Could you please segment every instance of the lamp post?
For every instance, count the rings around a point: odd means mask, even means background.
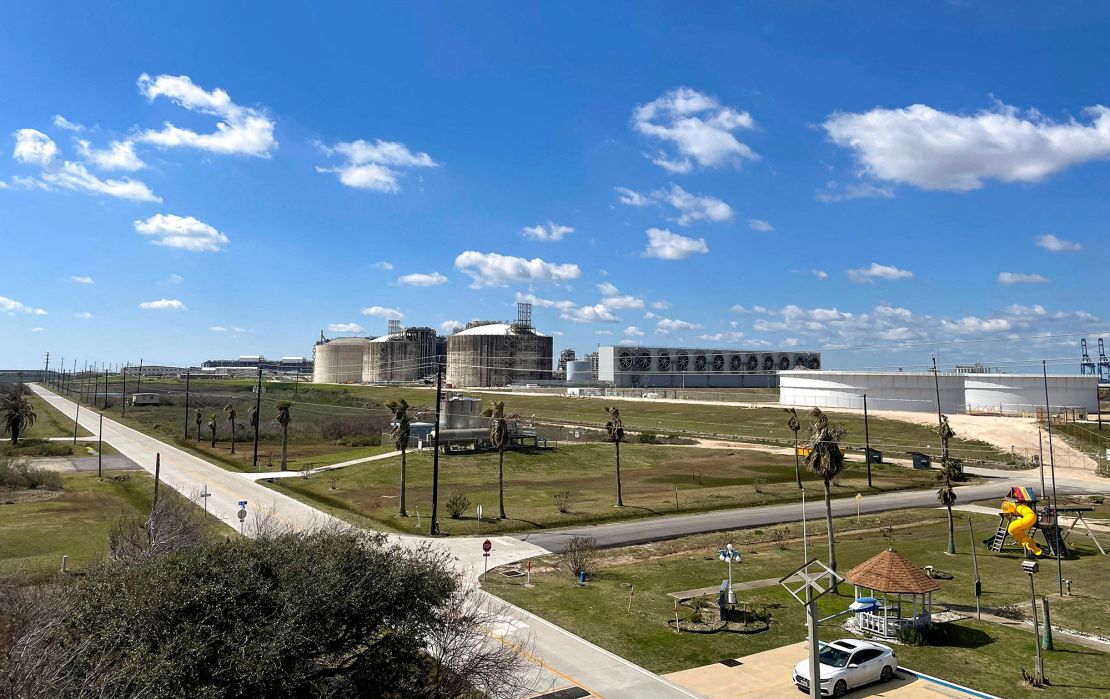
[[[872,488],[871,450],[869,436],[869,428],[868,411],[867,394],[863,392],[863,405],[865,428],[865,460],[867,472],[868,488]]]
[[[726,548],[719,550],[719,560],[727,562],[728,566],[728,604],[736,604],[736,598],[733,589],[732,566],[733,562],[740,562],[741,558],[741,554],[739,550],[734,550],[733,544],[729,543]]]
[[[1041,642],[1034,584],[1034,574],[1038,572],[1039,568],[1038,561],[1022,561],[1022,570],[1028,574],[1030,582],[1031,600],[1031,610],[1034,629],[1035,651],[1035,678],[1039,686],[1044,683],[1044,677],[1043,664],[1041,652]]]

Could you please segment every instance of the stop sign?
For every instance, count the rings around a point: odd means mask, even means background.
[[[487,539],[484,542],[482,546],[484,552],[488,553],[492,550],[492,545],[491,541]]]

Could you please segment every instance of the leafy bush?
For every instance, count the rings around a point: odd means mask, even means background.
[[[581,572],[585,572],[589,576],[595,572],[600,556],[600,551],[595,538],[589,537],[574,536],[567,543],[565,548],[560,554],[560,565],[575,577]]]
[[[452,519],[459,519],[470,507],[470,502],[468,497],[464,494],[457,493],[450,496],[445,503],[446,508]]]
[[[32,439],[21,439],[18,445],[13,447],[10,443],[0,443],[0,457],[9,456],[69,456],[72,452],[71,445],[67,442],[54,442],[46,440]]]
[[[1027,616],[1025,609],[1019,605],[1013,604],[1007,604],[998,608],[996,615],[1000,617],[1017,621],[1024,621]]]
[[[571,491],[567,490],[559,493],[554,496],[555,504],[559,513],[564,514],[568,514],[573,506],[575,498],[575,494]]]
[[[901,626],[898,629],[896,638],[903,644],[909,646],[921,646],[927,644],[927,634],[919,628],[915,626]]]
[[[60,473],[51,471],[27,464],[26,462],[10,458],[0,458],[0,488],[15,490],[63,490],[63,482]]]
[[[657,434],[653,432],[649,431],[639,432],[638,438],[638,442],[644,444],[653,444],[657,442]]]
[[[364,435],[348,436],[335,440],[335,444],[339,446],[356,447],[381,446],[381,434],[375,434],[373,435]]]

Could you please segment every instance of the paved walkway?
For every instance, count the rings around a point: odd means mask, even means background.
[[[308,470],[309,475],[343,468],[354,465],[392,458],[400,455],[401,451],[393,451],[381,454],[313,468]],[[288,470],[286,471],[244,472],[238,473],[242,477],[253,481],[300,477],[305,473],[299,470]]]
[[[238,502],[245,499],[251,512],[269,511],[282,524],[295,529],[305,529],[336,521],[333,517],[237,473],[225,470],[198,457],[105,417],[103,439],[147,471],[153,473],[156,454],[161,454],[161,481],[191,499],[205,487],[212,493],[208,500],[208,511],[229,526],[238,529]],[[498,600],[503,605],[504,629],[502,640],[525,648],[548,680],[557,679],[561,686],[577,685],[587,689],[593,696],[615,698],[635,696],[645,699],[687,699],[697,696],[526,611]],[[482,543],[486,537],[455,537],[440,539],[390,534],[389,541],[405,546],[434,546],[449,552],[467,584],[473,584],[483,568]],[[490,537],[493,546],[489,562],[489,568],[548,553],[545,549],[513,537]],[[30,384],[33,391],[70,419],[75,418],[75,403],[35,384]],[[80,410],[79,424],[92,432],[96,433],[99,414],[93,410]],[[252,535],[257,520],[248,516],[244,533]]]
[[[720,590],[720,586],[714,586],[689,590],[668,593],[668,596],[683,601],[707,595],[714,595],[718,594]],[[779,578],[766,579],[740,582],[733,583],[733,591],[739,591],[759,589],[768,587],[772,587],[779,584]]]

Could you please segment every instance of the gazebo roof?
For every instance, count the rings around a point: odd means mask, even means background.
[[[940,590],[940,585],[920,568],[892,549],[882,552],[852,569],[845,576],[846,581],[852,584],[885,593],[901,593],[920,594]]]

